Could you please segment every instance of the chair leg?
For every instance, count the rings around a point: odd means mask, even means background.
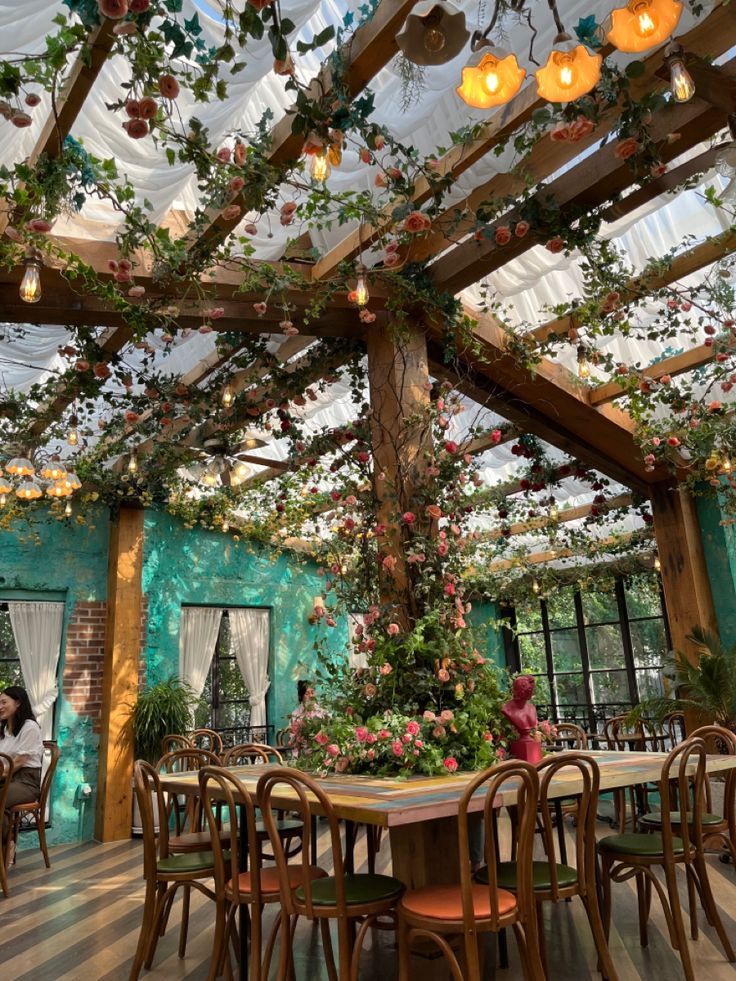
[[[407,923],[399,916],[397,933],[398,945],[399,967],[399,981],[410,981],[410,963],[411,959],[409,941],[409,929]]]
[[[185,884],[183,888],[183,898],[179,945],[178,954],[179,958],[184,958],[186,953],[191,894],[191,885]]]
[[[147,880],[146,885],[146,890],[144,902],[142,923],[135,955],[129,978],[129,981],[137,981],[143,966],[144,957],[149,941],[149,929],[153,921],[157,900],[157,889],[155,881]]]
[[[548,969],[546,951],[546,943],[544,919],[542,902],[536,902],[535,906],[537,930],[537,939],[540,959],[544,972],[547,977]]]
[[[695,859],[695,872],[700,889],[701,898],[709,921],[715,928],[727,959],[732,964],[736,959],[736,955],[726,933],[712,893],[706,864],[702,855]]]
[[[154,913],[148,939],[147,949],[145,954],[144,965],[146,969],[150,969],[154,958],[157,945],[161,933],[162,925],[166,910],[170,909],[179,883],[172,883],[167,887],[165,883],[160,883],[157,898],[156,909]]]
[[[697,901],[695,877],[694,871],[690,865],[685,865],[688,899],[690,930],[691,939],[697,940],[699,935],[699,929],[697,911]]]
[[[606,943],[610,938],[610,930],[612,906],[612,885],[610,876],[611,866],[611,862],[605,855],[601,855],[601,873],[600,882],[602,890],[602,902],[601,915]]]
[[[687,981],[694,981],[694,977],[687,937],[685,933],[680,904],[675,867],[665,863],[664,867],[670,911],[672,919],[674,932],[677,939],[677,944],[683,968]]]
[[[338,981],[338,975],[334,957],[334,954],[329,925],[329,920],[326,918],[319,918],[319,924],[325,960],[329,981]]]
[[[529,943],[529,936],[517,921],[513,927],[520,955],[525,981],[546,981],[546,975],[540,954],[538,943]]]
[[[213,942],[208,981],[213,981],[222,974],[225,956],[227,952],[227,928],[228,916],[227,902],[224,898],[216,900],[216,911],[215,930]]]
[[[36,809],[33,813],[36,825],[39,841],[39,845],[44,858],[46,868],[51,868],[50,863],[47,846],[45,830],[45,821],[40,809]]]
[[[636,885],[638,908],[639,927],[640,939],[640,945],[645,948],[648,946],[648,912],[646,900],[646,875],[642,872],[636,874]]]
[[[594,893],[582,898],[597,951],[599,963],[599,969],[605,981],[618,981],[617,973],[613,963],[603,927],[596,894]]]

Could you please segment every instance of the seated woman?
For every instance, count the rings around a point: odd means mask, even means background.
[[[0,752],[12,757],[14,764],[5,812],[2,819],[2,840],[4,849],[10,826],[10,808],[17,804],[38,801],[40,794],[41,772],[44,750],[42,734],[31,707],[27,692],[19,686],[10,686],[0,693]],[[8,865],[13,861],[10,855]]]

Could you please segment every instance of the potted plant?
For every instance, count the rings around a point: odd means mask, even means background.
[[[146,688],[138,696],[136,703],[131,707],[131,717],[136,759],[142,759],[154,765],[160,760],[162,740],[168,734],[184,733],[190,729],[194,712],[199,700],[189,685],[175,675]],[[134,796],[132,835],[140,835],[142,831],[137,800]],[[156,810],[154,801],[154,817]]]
[[[688,639],[698,647],[698,661],[693,665],[683,653],[671,652],[669,663],[663,666],[663,675],[670,679],[677,694],[675,698],[660,697],[643,701],[635,708],[630,717],[655,719],[659,721],[676,709],[693,711],[707,720],[736,732],[736,644],[728,651],[716,636],[698,626],[694,628]]]

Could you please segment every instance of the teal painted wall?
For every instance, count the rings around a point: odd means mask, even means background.
[[[712,497],[699,497],[697,501],[697,509],[705,558],[721,639],[726,647],[736,646],[736,524],[722,524],[726,517],[719,501]]]
[[[63,676],[67,627],[77,602],[93,602],[106,600],[109,517],[106,509],[98,508],[87,511],[88,524],[79,525],[74,520],[39,522],[30,526],[24,522],[0,532],[0,600],[14,598],[63,599],[65,603],[64,628],[58,678]],[[93,837],[95,799],[81,800],[76,789],[87,782],[94,788],[97,782],[98,736],[92,730],[92,719],[77,716],[63,696],[60,683],[60,693],[56,705],[54,733],[62,753],[52,792],[52,826],[47,839],[52,844]],[[22,835],[21,846],[36,847],[36,835]],[[34,595],[20,596],[17,591]]]
[[[494,664],[503,671],[506,666],[504,645],[500,626],[496,626],[501,618],[501,611],[495,602],[475,600],[472,604],[472,609],[467,619],[469,625],[479,631],[481,638],[485,640],[485,650],[484,655],[490,663]]]
[[[219,533],[191,530],[169,515],[147,510],[145,517],[143,589],[148,599],[148,619],[146,657],[149,682],[154,682],[178,672],[180,615],[182,604],[252,606],[271,608],[271,685],[268,696],[268,719],[277,729],[286,724],[288,715],[296,706],[296,681],[310,674],[310,665],[314,663],[314,642],[323,632],[329,630],[329,639],[333,650],[345,649],[348,629],[344,623],[333,629],[310,626],[307,619],[314,597],[321,592],[324,583],[311,561],[295,562],[293,558]]]

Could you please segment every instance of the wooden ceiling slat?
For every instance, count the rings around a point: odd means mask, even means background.
[[[524,566],[544,564],[564,558],[579,557],[580,553],[570,548],[564,548],[557,550],[550,550],[530,555],[523,559]],[[595,553],[603,553],[607,546],[618,545],[644,539],[650,539],[653,535],[652,530],[642,530],[618,536],[612,536],[596,541]],[[504,559],[491,563],[488,569],[489,573],[505,571],[518,567],[519,561],[512,559]]]
[[[553,519],[546,515],[524,522],[511,525],[507,536],[499,529],[480,534],[480,541],[497,540],[501,538],[512,537],[536,531],[551,529],[560,524],[570,523],[588,517],[595,508],[601,513],[622,508],[630,508],[633,504],[635,499],[629,494],[621,494],[607,500],[605,504],[595,505],[591,503],[560,511],[557,517]]]

